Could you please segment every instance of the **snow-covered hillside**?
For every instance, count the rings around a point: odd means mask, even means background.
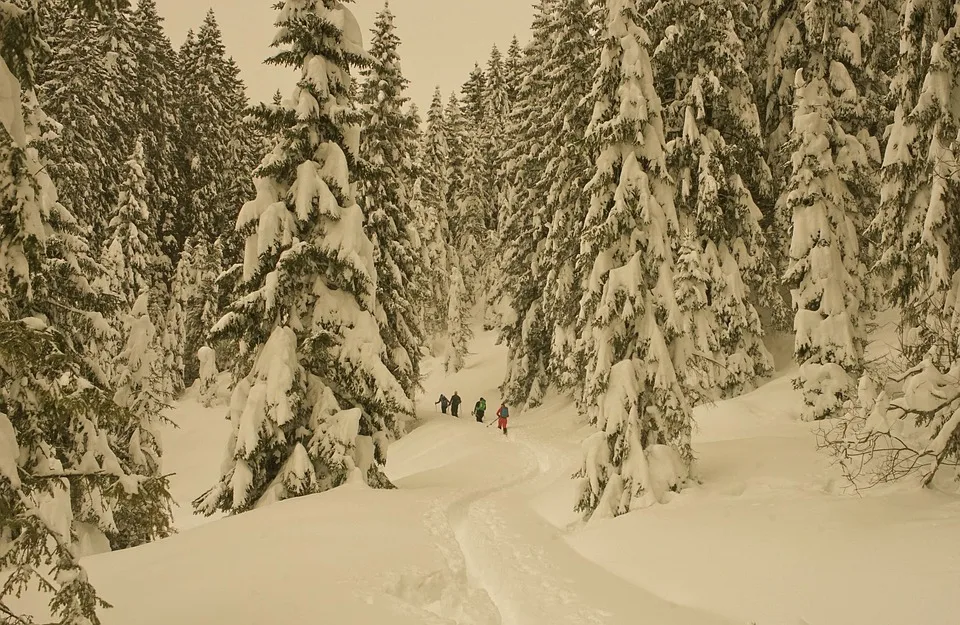
[[[929,491],[875,492],[863,497],[846,494],[817,449],[811,425],[797,420],[802,401],[786,375],[743,397],[698,409],[695,442],[702,485],[684,490],[669,503],[582,528],[571,511],[576,489],[569,478],[580,459],[581,430],[571,404],[552,397],[539,409],[513,415],[508,438],[494,427],[439,414],[432,403],[440,393],[458,391],[469,407],[482,395],[492,407],[501,401],[496,387],[506,355],[490,333],[478,333],[465,369],[449,378],[434,368],[419,406],[422,424],[392,447],[387,470],[399,489],[379,492],[356,482],[323,494],[289,500],[225,520],[194,517],[188,503],[218,478],[220,450],[228,432],[223,408],[206,409],[188,396],[170,415],[181,427],[166,433],[166,470],[176,472],[171,489],[182,506],[176,514],[180,535],[145,546],[84,559],[95,585],[115,608],[103,611],[104,624],[164,625],[175,622],[234,625],[313,622],[355,624],[613,624],[708,625],[732,623],[767,625],[950,625],[955,619],[952,590],[960,581],[960,499]]]

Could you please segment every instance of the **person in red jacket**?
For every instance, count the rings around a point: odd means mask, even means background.
[[[498,428],[502,430],[504,435],[508,434],[507,433],[507,427],[509,415],[509,410],[505,403],[502,402],[495,415],[498,417]]]

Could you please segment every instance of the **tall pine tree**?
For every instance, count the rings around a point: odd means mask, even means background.
[[[593,264],[583,302],[588,360],[583,406],[595,431],[584,444],[581,494],[577,509],[592,517],[620,514],[665,496],[650,474],[670,475],[669,487],[680,487],[690,460],[691,411],[678,378],[672,346],[678,330],[679,315],[674,288],[674,258],[670,243],[679,228],[674,202],[674,189],[667,171],[661,103],[654,87],[648,36],[641,24],[643,17],[639,0],[598,0],[602,16],[602,59],[590,97],[595,107],[588,135],[599,147],[595,176],[589,184],[592,199],[582,240],[583,253]]]
[[[378,304],[382,307],[381,332],[387,347],[386,363],[409,397],[413,397],[419,387],[421,355],[424,343],[419,307],[429,295],[423,290],[427,283],[424,252],[416,226],[418,217],[413,210],[410,154],[415,148],[415,120],[402,109],[407,100],[403,93],[408,83],[401,72],[398,50],[400,41],[395,32],[394,17],[387,4],[377,15],[372,33],[370,52],[373,64],[364,70],[365,81],[361,88],[360,102],[366,121],[359,150],[366,170],[360,186],[367,221],[366,230],[374,247],[374,256],[378,279],[377,288]]]
[[[326,490],[342,484],[353,474],[375,486],[390,486],[383,471],[388,443],[400,432],[404,418],[412,413],[412,405],[384,362],[386,351],[375,314],[378,306],[373,246],[363,230],[364,216],[355,199],[351,170],[358,157],[360,117],[351,104],[351,68],[368,64],[359,27],[350,10],[334,0],[287,0],[278,5],[276,47],[282,48],[270,62],[299,69],[300,79],[289,102],[279,108],[261,107],[260,112],[283,132],[256,172],[257,197],[243,206],[237,223],[246,237],[241,294],[214,328],[213,339],[229,337],[246,345],[231,401],[232,433],[228,442],[228,459],[219,483],[193,503],[207,515],[218,509],[236,513],[283,499]]]
[[[676,204],[683,228],[690,234],[692,246],[684,252],[687,280],[697,277],[700,288],[685,287],[683,294],[695,297],[691,301],[679,298],[686,317],[684,334],[688,343],[688,383],[697,390],[713,396],[717,391],[728,396],[739,392],[772,371],[772,358],[762,342],[763,331],[754,305],[757,290],[767,286],[774,267],[767,262],[765,238],[759,221],[763,218],[740,171],[765,169],[759,118],[753,100],[751,80],[744,67],[745,51],[736,26],[745,7],[740,0],[718,0],[709,3],[669,0],[658,5],[657,20],[672,25],[654,56],[663,74],[672,77],[672,99],[665,102],[667,124],[676,134],[668,143],[670,169],[677,184]]]
[[[872,181],[871,172],[875,165],[870,137],[861,115],[862,52],[869,44],[862,26],[870,24],[861,1],[807,2],[794,8],[794,16],[802,37],[804,52],[794,87],[795,107],[788,147],[791,153],[790,176],[782,204],[793,216],[793,234],[785,279],[791,288],[795,315],[795,355],[800,368],[798,383],[804,394],[806,419],[820,419],[835,415],[856,387],[863,365],[862,302],[864,298],[864,267],[860,253],[859,231],[866,225],[861,212],[861,199],[870,195],[864,184]]]

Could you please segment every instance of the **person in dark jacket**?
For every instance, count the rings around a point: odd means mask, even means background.
[[[441,412],[446,415],[447,412],[447,407],[449,403],[448,399],[445,395],[441,394],[438,400],[435,404],[440,404]],[[454,410],[454,416],[456,413]]]
[[[459,407],[462,401],[456,390],[450,399],[451,415],[458,418]]]

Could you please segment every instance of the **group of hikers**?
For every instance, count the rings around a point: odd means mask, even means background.
[[[450,414],[455,417],[459,417],[459,411],[462,400],[456,390],[449,399],[445,395],[441,394],[438,400],[435,404],[439,404],[442,413],[447,415],[447,408],[450,407]],[[505,436],[507,433],[507,421],[509,417],[509,410],[505,403],[501,402],[500,406],[496,412],[498,429],[502,430]],[[473,415],[478,423],[483,423],[483,419],[486,411],[486,401],[482,396],[476,403],[473,410]]]

